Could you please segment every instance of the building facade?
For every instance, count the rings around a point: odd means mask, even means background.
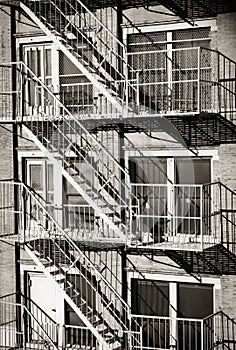
[[[236,125],[236,6],[229,1],[158,1],[134,0],[130,1],[30,0],[15,1],[1,0],[0,5],[1,34],[0,91],[0,258],[0,349],[154,349],[203,350],[236,348],[236,219]]]

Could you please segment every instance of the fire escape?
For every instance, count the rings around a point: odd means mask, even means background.
[[[37,1],[23,0],[15,3],[23,13],[34,21],[47,37],[81,72],[86,79],[80,92],[85,95],[92,86],[94,99],[91,107],[79,109],[79,118],[67,104],[66,91],[58,97],[22,62],[1,65],[4,89],[9,88],[2,102],[9,102],[11,89],[6,83],[14,75],[16,79],[16,90],[13,94],[16,111],[16,121],[27,135],[59,170],[65,178],[87,202],[79,208],[88,218],[76,222],[79,232],[68,228],[64,219],[70,209],[64,207],[60,216],[28,187],[20,182],[1,182],[2,203],[1,208],[5,231],[14,221],[18,227],[18,238],[31,258],[61,292],[64,298],[81,320],[86,331],[90,333],[90,348],[107,349],[142,349],[142,323],[132,315],[130,307],[116,278],[115,286],[103,275],[103,270],[109,270],[102,253],[104,248],[117,250],[126,248],[128,254],[166,255],[187,272],[199,278],[204,274],[236,274],[235,241],[235,193],[221,183],[205,185],[176,185],[170,182],[166,185],[131,184],[129,171],[121,161],[122,147],[115,153],[99,136],[99,132],[115,132],[118,136],[122,135],[125,147],[134,149],[137,155],[142,156],[142,152],[125,136],[137,132],[149,133],[164,131],[176,141],[189,147],[219,145],[223,143],[235,143],[236,137],[235,114],[235,85],[236,63],[217,51],[198,47],[185,50],[175,50],[172,57],[167,59],[166,71],[171,71],[172,79],[160,80],[159,75],[149,82],[144,63],[148,56],[160,63],[167,57],[167,52],[156,50],[150,54],[146,53],[127,52],[125,47],[82,1]],[[208,349],[235,346],[235,322],[222,313],[218,313],[206,319],[190,324],[199,344],[191,349]],[[166,7],[185,19],[192,17],[183,10],[181,2],[168,1]],[[16,324],[18,331],[18,343],[23,347],[32,337],[32,333]],[[59,340],[41,326],[38,339],[43,336],[52,347],[57,348]],[[151,219],[161,223],[151,235],[143,236],[145,229],[144,223]],[[164,348],[176,346],[176,334],[170,332],[171,321],[166,322],[165,328],[170,334]],[[19,201],[17,212],[13,209],[12,198],[14,192]],[[150,97],[145,87],[148,82],[149,87],[158,86]],[[199,3],[202,12],[210,6],[205,0]],[[72,334],[68,330],[66,344],[72,344]],[[7,308],[12,304],[7,300],[0,304]],[[70,215],[75,222],[75,215],[72,209]],[[216,68],[211,69],[212,62],[217,62]],[[95,253],[96,259],[91,259],[91,251]],[[186,226],[194,231],[186,233]],[[32,314],[33,322],[40,322]],[[24,312],[30,314],[25,305]],[[223,328],[227,327],[227,338]]]

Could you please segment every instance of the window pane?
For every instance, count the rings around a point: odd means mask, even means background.
[[[30,185],[35,191],[40,192],[38,191],[43,191],[43,181],[42,166],[40,165],[30,165]]]
[[[131,282],[132,304],[131,306],[132,310],[132,313],[137,314],[149,315],[164,316],[169,316],[169,286],[167,282],[140,280],[133,279]]]
[[[51,58],[51,49],[45,49],[45,74],[46,76],[50,76],[52,75]]]
[[[185,159],[177,159],[176,162],[176,183],[179,184],[203,184],[211,182],[211,175],[210,166],[211,164],[210,159],[198,159],[189,158]]]
[[[208,316],[213,313],[213,287],[208,285],[189,284],[183,283],[178,284],[178,309],[179,317],[203,319],[204,317]]]
[[[48,191],[53,191],[54,188],[53,183],[53,166],[52,164],[48,164],[47,180],[48,184],[47,182],[48,187]]]
[[[137,158],[132,158],[129,163],[131,182],[136,183],[146,183],[161,184],[165,184],[167,181],[167,163],[166,159],[154,157],[152,158],[148,158],[148,159],[136,157]]]

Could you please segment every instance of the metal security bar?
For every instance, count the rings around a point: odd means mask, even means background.
[[[139,338],[130,333],[131,329],[130,316],[130,308],[124,301],[119,294],[71,239],[68,235],[56,222],[43,204],[41,198],[35,194],[22,183],[6,182],[0,182],[1,186],[8,188],[18,188],[19,192],[19,209],[17,215],[21,218],[18,220],[19,230],[19,239],[24,243],[25,249],[33,260],[54,283],[61,291],[65,299],[81,320],[90,330],[97,339],[103,349],[108,349],[108,343],[118,347],[125,343],[129,334],[132,344],[139,344]],[[27,200],[29,197],[34,205],[27,206]]]
[[[141,113],[148,114],[152,113],[179,114],[200,113],[204,112],[215,113],[221,113],[229,120],[234,121],[236,109],[236,95],[235,91],[236,77],[236,63],[232,60],[219,52],[205,48],[197,47],[189,48],[166,50],[160,50],[132,52],[128,52],[128,60],[131,67],[130,75],[131,83],[134,79],[137,93],[135,99]]]
[[[0,72],[1,76],[0,85],[0,119],[4,121],[12,120],[13,116],[12,111],[13,104],[12,106],[12,96],[17,92],[12,90],[13,86],[12,85],[12,69],[11,65],[0,65]]]

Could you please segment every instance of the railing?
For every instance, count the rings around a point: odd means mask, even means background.
[[[105,219],[105,212],[111,214],[107,221],[108,225],[117,224],[119,217],[123,214],[122,224],[120,224],[119,230],[127,230],[123,223],[125,216],[127,220],[132,216],[128,213],[130,207],[129,202],[132,197],[128,183],[129,175],[127,171],[123,169],[119,163],[105,147],[91,134],[86,130],[77,117],[73,116],[41,81],[22,63],[11,64],[13,69],[16,69],[18,83],[16,97],[17,115],[22,122],[34,133],[29,135],[35,142],[46,154],[50,158],[52,162],[58,161],[64,168],[64,175],[67,179],[85,199]],[[125,181],[120,180],[119,174],[121,174]],[[5,67],[9,71],[9,64]],[[102,208],[106,204],[106,211]]]
[[[12,95],[17,91],[13,91],[12,78],[12,67],[9,63],[9,65],[0,65],[0,77],[1,75],[0,84],[0,119],[7,120],[12,120],[13,116],[13,114]]]
[[[178,350],[206,350],[211,348],[205,348],[203,342],[203,321],[199,319],[164,317],[159,316],[137,315],[132,315],[132,319],[136,321],[141,327],[142,333],[142,349],[156,350],[163,349],[172,349],[174,348]]]
[[[236,322],[222,311],[220,311],[210,316],[205,318],[203,322],[204,332],[204,343],[206,349],[230,349],[234,350],[236,347]]]
[[[0,298],[0,347],[6,348],[15,346],[25,348],[27,344],[34,343],[34,349],[41,349],[43,344],[55,350],[58,350],[57,344],[58,340],[58,325],[52,320],[34,303],[28,299],[27,305],[22,302],[16,302],[16,294],[10,294]]]
[[[170,114],[183,114],[209,112],[212,113],[222,113],[228,120],[235,121],[236,117],[236,95],[235,91],[236,83],[236,63],[229,58],[217,51],[199,47],[194,48],[172,49],[171,51],[163,50],[132,52],[127,53],[129,63],[132,68],[130,75],[131,83],[134,79],[134,83],[138,95],[134,97],[138,106],[140,106],[140,112],[148,114],[152,112]]]
[[[236,238],[236,193],[228,187],[221,183],[216,183],[213,187],[218,188],[217,195],[215,192],[215,203],[217,203],[215,210],[218,214],[219,212],[221,227],[221,241],[227,249],[231,251],[232,253],[236,254],[236,244],[235,246]]]
[[[126,90],[128,85],[127,74],[127,61],[126,48],[109,29],[105,26],[103,22],[98,19],[80,0],[73,1],[67,0],[63,3],[51,0],[44,3],[40,3],[28,0],[21,1],[28,7],[53,34],[60,38],[62,42],[84,66],[87,66],[89,72],[93,74],[111,93],[123,106],[125,102]],[[108,102],[104,100],[102,114],[107,109],[114,113],[118,112]],[[128,87],[133,90],[132,86]]]
[[[76,346],[80,346],[81,348],[86,350],[87,349],[95,350],[96,348],[96,340],[92,333],[91,332],[88,327],[82,326],[69,325],[65,325],[65,340],[66,348],[68,349],[72,349]]]
[[[130,311],[129,307],[123,300],[120,295],[97,269],[88,258],[78,247],[69,236],[56,222],[44,206],[42,199],[31,191],[24,184],[18,183],[1,181],[1,193],[16,193],[13,187],[17,188],[19,205],[14,217],[18,224],[19,238],[28,247],[28,251],[34,252],[32,256],[49,275],[55,280],[82,313],[79,315],[85,323],[89,322],[87,318],[94,321],[99,321],[99,329],[106,340],[105,334],[110,333],[119,343],[125,341],[124,333],[130,335]],[[131,334],[132,343],[138,344],[138,340],[135,336]],[[34,206],[27,206],[27,201],[30,197]],[[90,323],[90,330],[96,334],[96,329]],[[9,226],[14,224],[10,216],[8,223]],[[52,265],[52,271],[49,269]]]
[[[221,242],[220,227],[220,220],[219,211],[217,212],[216,207],[218,204],[215,197],[214,198],[209,194],[211,186],[202,185],[150,184],[141,184],[131,184],[131,186],[139,202],[134,205],[139,208],[132,223],[132,232],[137,232],[138,244],[142,243],[154,247],[168,247],[168,249],[182,249],[201,250],[209,246]]]
[[[71,114],[85,117],[85,115],[91,116],[92,115],[97,115],[102,113],[102,102],[99,98],[97,93],[97,98],[95,98],[96,94],[94,96],[94,88],[92,82],[80,82],[76,83],[61,84],[60,95],[60,100],[66,108]]]
[[[59,344],[59,333],[61,332],[60,327],[52,318],[45,313],[45,311],[40,308],[34,301],[29,298],[22,296],[22,301],[29,312],[24,319],[24,322],[28,325],[25,328],[25,335],[26,341],[34,340],[34,337],[32,337],[32,329],[37,331],[38,334],[43,338],[45,332],[53,342],[55,344]]]

